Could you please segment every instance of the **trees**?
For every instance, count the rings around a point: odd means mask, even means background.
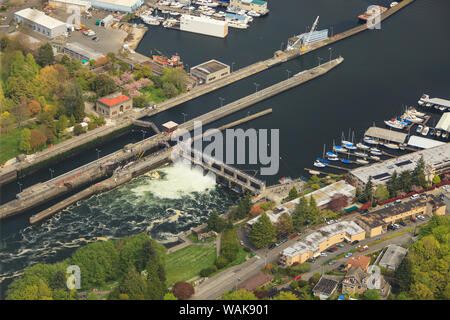
[[[27,111],[29,114],[34,116],[34,115],[38,114],[41,110],[41,105],[36,100],[32,100],[28,103],[27,107]]]
[[[143,95],[139,95],[141,96],[135,96],[133,99],[133,107],[136,108],[143,108],[147,105],[148,101],[147,97]]]
[[[164,89],[164,84],[169,84],[175,88],[175,96],[178,92],[182,92],[186,89],[186,84],[187,74],[185,70],[180,68],[165,68],[162,75],[163,87]]]
[[[143,66],[135,68],[135,69],[133,73],[135,80],[138,80],[142,78],[151,78],[152,76],[152,71],[150,67],[146,65]]]
[[[53,64],[54,60],[54,56],[52,47],[49,43],[43,44],[45,45],[40,46],[38,50],[37,63],[42,67]]]
[[[422,157],[418,160],[416,167],[411,174],[411,180],[412,184],[420,186],[424,188],[428,185],[427,184],[425,174],[425,163],[422,155]]]
[[[67,115],[61,115],[57,122],[56,123],[55,127],[56,131],[56,134],[59,136],[57,137],[62,137],[68,125],[68,118],[65,116]]]
[[[84,108],[84,103],[82,95],[81,88],[76,82],[71,82],[68,86],[64,96],[64,106],[66,110],[66,114],[69,116],[73,116],[77,121],[81,121],[85,115]]]
[[[272,224],[266,213],[262,213],[260,217],[256,223],[252,227],[249,232],[249,236],[251,241],[257,248],[266,247],[272,243],[275,238],[275,228]]]
[[[364,293],[363,298],[365,300],[380,300],[381,298],[379,291],[374,289],[369,289]]]
[[[210,231],[212,230],[217,232],[219,233],[223,231],[225,229],[226,225],[226,221],[222,218],[221,218],[216,210],[213,210],[213,211],[208,218],[207,223],[207,230]]]
[[[163,300],[178,300],[178,299],[173,293],[169,292],[165,294],[163,298]]]
[[[309,212],[309,205],[307,200],[305,197],[301,197],[299,202],[296,206],[292,215],[294,229],[298,231],[302,229],[302,227],[306,224]]]
[[[30,152],[32,148],[31,147],[30,142],[31,136],[31,132],[28,128],[24,128],[23,130],[22,128],[21,134],[19,146],[19,150],[22,151],[26,153]]]
[[[30,133],[31,131],[30,145],[32,150],[36,150],[40,147],[46,144],[47,138],[43,132],[39,130],[31,130]]]
[[[240,289],[240,290],[233,291],[231,292],[227,292],[222,296],[222,300],[258,300],[254,294],[244,289]]]
[[[108,95],[116,91],[116,85],[114,81],[111,77],[106,74],[101,74],[96,76],[92,79],[90,87],[97,95],[99,97],[107,96]]]
[[[275,300],[299,300],[299,298],[294,294],[288,291],[284,291],[282,292],[273,299]]]
[[[439,175],[436,174],[433,178],[432,181],[433,184],[437,184],[441,182],[441,180],[439,176]]]
[[[314,273],[311,277],[308,282],[312,286],[316,285],[319,281],[321,277],[321,274],[319,272],[315,272],[317,273]]]
[[[287,213],[285,213],[280,217],[275,225],[276,235],[278,239],[280,239],[290,234],[293,230],[293,222],[291,216]]]
[[[224,258],[217,262],[216,264],[219,269],[225,266],[235,260],[239,251],[239,243],[235,228],[226,229],[222,235],[221,244],[220,254],[219,258]]]
[[[375,198],[379,201],[383,201],[389,199],[389,192],[387,188],[383,185],[381,185],[381,184],[377,186],[375,193]]]
[[[195,291],[192,285],[186,282],[181,281],[175,283],[172,289],[173,293],[177,298],[181,300],[185,300],[192,296],[195,292]]]
[[[21,126],[23,121],[27,118],[27,111],[28,99],[27,101],[26,97],[22,96],[19,103],[14,107],[11,110],[12,114],[14,115],[18,123],[19,128]]]
[[[295,187],[291,187],[293,188],[289,191],[288,198],[290,200],[292,200],[298,198],[299,194],[298,196],[298,192],[296,188]]]

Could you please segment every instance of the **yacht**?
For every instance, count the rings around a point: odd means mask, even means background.
[[[248,24],[239,22],[232,21],[228,21],[228,26],[234,28],[242,29],[246,29],[250,26]]]
[[[145,16],[141,16],[142,21],[147,24],[152,25],[160,25],[161,21],[159,18],[151,15],[143,15]]]
[[[385,124],[390,127],[397,129],[404,129],[404,128],[407,124],[404,122],[399,121],[394,119],[390,119],[392,120],[388,120],[384,121]]]
[[[340,146],[334,146],[333,149],[334,151],[339,152],[345,152],[348,150]]]
[[[315,161],[313,165],[316,167],[321,167],[322,168],[327,166],[321,162]]]
[[[372,138],[368,137],[364,137],[363,141],[367,143],[368,144],[376,145],[379,143],[376,141]]]
[[[419,100],[418,103],[420,105],[422,105],[426,103],[422,100],[427,99],[429,99],[429,96],[425,94],[423,94]]]
[[[351,164],[352,162],[350,160],[346,159],[341,159],[341,162],[348,164]]]
[[[381,155],[382,153],[379,149],[375,148],[371,148],[370,153],[374,155]]]
[[[427,114],[417,111],[414,107],[410,107],[407,111],[407,113],[411,114],[417,117],[425,117],[426,115]]]
[[[207,6],[213,8],[215,8],[219,6],[219,4],[215,2],[213,2],[210,0],[198,0],[194,3],[201,5]]]
[[[442,138],[446,139],[448,136],[448,132],[444,131],[443,133],[442,131]]]
[[[380,157],[373,155],[369,157],[372,159],[378,161],[382,160],[381,159]]]
[[[354,152],[353,154],[358,157],[363,157],[363,158],[367,157],[367,154],[360,152]]]
[[[437,136],[435,137],[440,137],[441,135],[441,130],[437,130],[435,135]]]
[[[260,14],[253,10],[251,10],[247,12],[248,15],[254,17],[260,17]]]
[[[366,150],[370,149],[370,147],[365,145],[362,143],[357,143],[356,147],[357,145],[357,149],[358,148],[362,150]]]
[[[397,5],[398,5],[398,2],[397,2],[393,1],[395,2],[390,3],[390,8],[392,8]]]
[[[239,11],[240,10],[232,6],[228,6],[226,10],[226,12],[232,13],[234,14],[238,14]]]

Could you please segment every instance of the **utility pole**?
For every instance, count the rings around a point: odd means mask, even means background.
[[[51,177],[52,180],[53,178],[54,170],[50,168],[49,169]]]
[[[220,103],[221,108],[223,105],[223,101],[224,103],[225,98],[221,97],[219,97]]]
[[[286,71],[288,75],[288,80],[290,77],[291,70],[290,72],[290,70],[286,70]]]
[[[330,54],[329,59],[329,61],[331,61],[332,55],[332,49],[330,46],[329,49],[328,48]]]
[[[19,193],[21,193],[22,192],[22,188],[23,184],[19,182],[17,182],[17,183],[19,187]]]
[[[99,159],[99,155],[101,151],[102,150],[100,150],[96,148],[95,151],[96,149],[97,155],[97,161]]]

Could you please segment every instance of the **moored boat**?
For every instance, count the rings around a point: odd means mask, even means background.
[[[382,144],[386,147],[390,149],[397,150],[399,149],[399,145],[391,143],[384,143],[386,144]]]
[[[378,161],[382,160],[381,159],[380,157],[373,155],[369,157],[372,159]]]
[[[425,136],[429,133],[430,128],[426,126],[425,126],[421,133],[424,137]]]
[[[356,159],[356,162],[360,164],[369,164],[369,161],[362,159]]]
[[[316,167],[322,167],[320,168],[326,167],[326,165],[320,162],[316,161],[315,161],[313,165]]]
[[[358,148],[362,150],[369,150],[370,148],[370,147],[365,145],[362,143],[357,143],[356,147],[357,145],[357,149]]]
[[[364,137],[363,141],[369,144],[375,145],[379,145],[377,144],[379,143],[372,138],[368,137]]]
[[[348,150],[344,148],[339,146],[334,146],[333,149],[334,151],[339,152],[345,152]]]

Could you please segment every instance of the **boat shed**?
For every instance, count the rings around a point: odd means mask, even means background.
[[[205,83],[209,83],[216,80],[220,79],[230,74],[230,66],[213,59],[206,62],[196,66],[192,67],[190,71],[191,75],[201,80]]]
[[[433,98],[425,97],[427,98],[422,98],[419,100],[425,103],[430,103],[434,105],[441,106],[445,107],[450,108],[450,100],[443,99],[439,98]]]
[[[144,0],[87,0],[90,1],[93,7],[111,11],[115,11],[126,12],[131,13],[144,4]]]
[[[446,132],[450,132],[450,112],[445,112],[441,117],[439,121],[436,126],[436,129],[440,129],[446,131]]]
[[[400,144],[404,142],[407,136],[407,134],[400,132],[383,128],[377,127],[371,127],[365,132],[365,136],[373,138],[377,140],[387,141],[396,143]]]
[[[426,149],[446,144],[443,142],[431,139],[418,136],[412,136],[409,138],[408,145],[410,146],[421,149]]]
[[[442,145],[422,150],[380,162],[353,169],[348,174],[348,180],[355,186],[363,189],[370,176],[372,179],[372,183],[376,185],[381,184],[385,184],[390,178],[395,170],[398,174],[407,170],[412,171],[416,166],[419,159],[423,157],[425,163],[427,179],[431,180],[434,175],[447,171],[450,167],[450,142]]]

